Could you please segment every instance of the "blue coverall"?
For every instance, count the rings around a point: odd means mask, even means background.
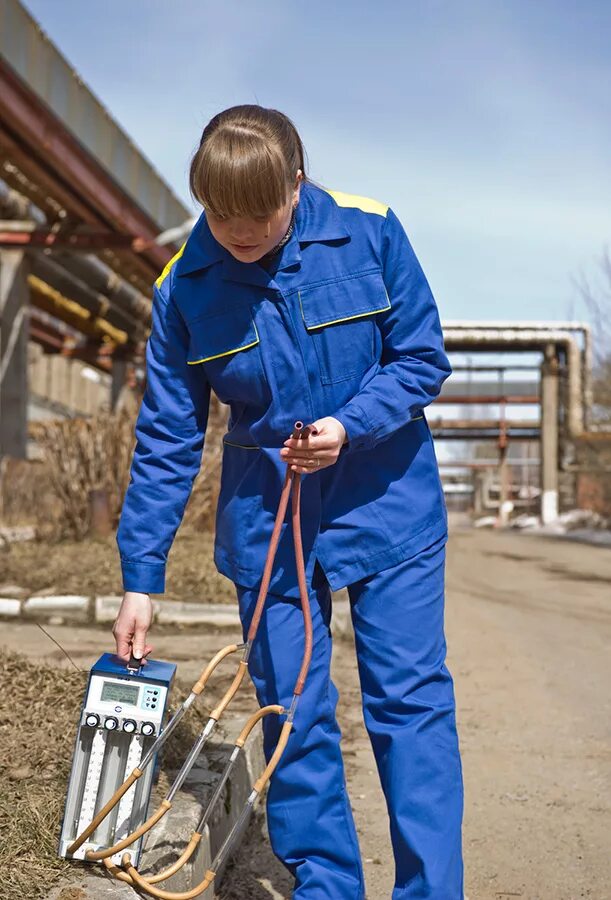
[[[327,190],[307,181],[302,184],[293,231],[271,270],[237,260],[214,239],[203,211],[187,241],[157,279],[154,290],[152,330],[146,348],[147,384],[136,424],[136,445],[117,535],[125,590],[164,593],[166,559],[201,463],[211,389],[230,407],[217,512],[214,557],[217,568],[236,584],[242,623],[246,634],[261,577],[286,468],[279,454],[297,419],[307,423],[330,414],[343,423],[348,439],[334,465],[303,476],[301,505],[304,554],[314,622],[314,656],[291,736],[266,795],[272,849],[295,876],[295,900],[363,900],[365,895],[357,839],[345,785],[335,710],[337,691],[329,676],[331,591],[348,586],[358,657],[364,714],[388,808],[397,875],[392,899],[463,900],[462,836],[463,788],[452,678],[445,664],[443,575],[448,520],[431,435],[424,412],[450,372],[434,298],[405,231],[392,209],[372,199]],[[283,526],[264,615],[249,663],[259,702],[289,705],[304,642],[289,511]],[[264,748],[269,759],[284,716],[264,719]]]

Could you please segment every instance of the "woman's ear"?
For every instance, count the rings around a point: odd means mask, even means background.
[[[303,177],[302,169],[298,169],[293,194],[293,206],[295,209],[299,202],[300,192],[300,187]]]

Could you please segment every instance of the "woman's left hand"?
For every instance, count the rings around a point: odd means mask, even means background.
[[[291,465],[292,471],[308,474],[334,464],[338,459],[342,445],[347,441],[346,431],[343,425],[336,419],[332,417],[324,417],[312,423],[318,432],[304,439],[290,438],[284,442],[284,448],[280,451],[281,459]]]

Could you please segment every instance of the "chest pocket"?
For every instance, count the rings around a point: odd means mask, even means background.
[[[249,306],[236,306],[220,313],[201,316],[187,323],[190,335],[187,363],[194,366],[203,365],[210,384],[221,401],[229,403],[233,400],[248,402],[259,401],[264,406],[269,400],[269,391],[260,352],[260,338]]]
[[[375,315],[390,309],[390,302],[380,269],[345,277],[327,284],[305,287],[298,292],[302,316],[306,329],[312,340],[318,359],[322,383],[331,384],[351,379],[365,372],[376,359],[376,330]]]

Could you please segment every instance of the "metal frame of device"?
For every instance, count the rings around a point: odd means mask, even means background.
[[[176,669],[174,664],[150,659],[139,669],[128,668],[110,653],[104,653],[92,667],[83,703],[75,744],[58,852],[58,856],[85,860],[87,851],[100,849],[118,841],[129,834],[146,815],[153,780],[154,764],[149,766],[141,779],[123,796],[111,815],[107,817],[85,843],[73,854],[68,854],[67,849],[143,758],[162,731],[168,696]],[[142,843],[142,838],[133,847],[139,858]],[[120,862],[120,852],[114,861]]]

